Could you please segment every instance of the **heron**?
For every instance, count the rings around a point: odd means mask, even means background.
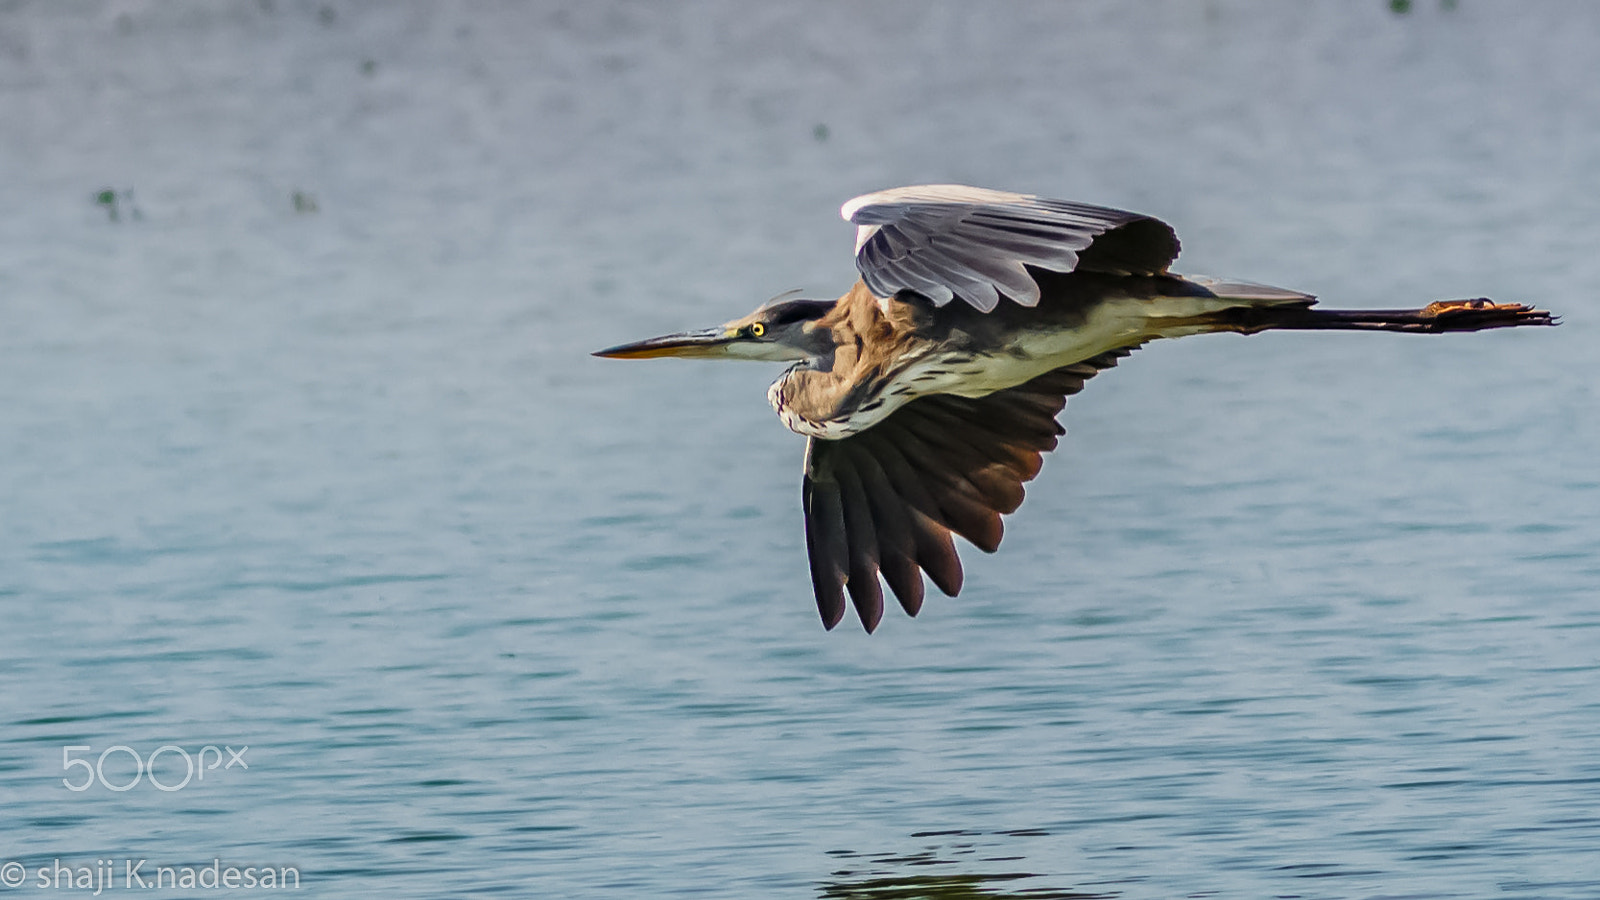
[[[767,399],[787,428],[807,438],[802,485],[805,540],[815,598],[824,627],[831,630],[846,614],[846,596],[869,634],[884,617],[884,583],[907,614],[915,617],[924,603],[924,576],[951,598],[962,589],[963,573],[952,535],[992,554],[1003,539],[1002,516],[1014,513],[1064,430],[1055,418],[1088,380],[1151,341],[1220,332],[1250,335],[1269,330],[1352,330],[1430,334],[1558,323],[1548,311],[1481,298],[1438,301],[1410,310],[1318,309],[1311,294],[1248,282],[1179,275],[1169,270],[1181,247],[1172,226],[1151,216],[1075,202],[960,185],[921,185],[866,193],[843,204],[840,215],[857,227],[854,256],[860,279],[837,300],[779,299],[718,327],[665,335],[596,351],[595,356],[623,359],[670,357],[761,360],[792,363],[770,387]]]

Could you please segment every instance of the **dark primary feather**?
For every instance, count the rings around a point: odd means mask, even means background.
[[[1150,275],[1164,274],[1179,254],[1181,247],[1175,232],[1168,224],[1156,219],[1143,217],[1106,231],[1095,238],[1090,245],[1078,253],[1078,261],[1074,271],[1091,271],[1111,274]]]
[[[1043,454],[1054,449],[1063,430],[1055,420],[1069,395],[1079,392],[1090,377],[1130,354],[1127,347],[1049,372],[1023,384],[976,399],[938,394],[915,399],[872,428],[840,441],[809,439],[803,492],[808,552],[819,613],[830,630],[843,618],[847,592],[865,629],[874,630],[884,612],[880,573],[907,614],[916,615],[923,601],[922,571],[948,596],[959,593],[963,574],[951,535],[957,534],[989,553],[998,548],[1002,535],[1001,515],[1013,512],[1023,500],[1023,483],[1039,474]]]

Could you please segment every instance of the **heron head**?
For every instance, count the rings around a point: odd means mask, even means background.
[[[833,346],[832,332],[818,324],[823,316],[834,307],[836,301],[791,299],[771,302],[748,315],[714,328],[666,335],[596,351],[593,355],[608,358],[631,359],[665,357],[746,359],[772,361],[799,361],[826,354]]]

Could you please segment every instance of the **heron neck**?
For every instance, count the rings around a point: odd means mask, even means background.
[[[885,387],[891,380],[891,365],[897,358],[869,351],[873,344],[850,340],[838,344],[828,356],[816,357],[789,368],[773,384],[767,399],[790,430],[813,437],[847,437],[880,421],[909,397],[885,397]]]

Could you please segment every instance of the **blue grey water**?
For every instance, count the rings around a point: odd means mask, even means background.
[[[0,855],[38,896],[40,867],[115,867],[109,891],[126,891],[124,865],[294,867],[304,896],[755,897],[1600,897],[1600,43],[1600,7],[1590,3],[1338,2],[652,4],[37,2],[0,8]],[[854,280],[840,202],[866,190],[933,180],[972,183],[1137,209],[1172,221],[1186,242],[1180,270],[1303,288],[1338,306],[1395,307],[1479,295],[1538,303],[1564,316],[1562,328],[1433,337],[1301,334],[1196,338],[1142,350],[1071,401],[1065,437],[993,557],[968,549],[965,592],[865,633],[820,628],[810,595],[797,495],[802,444],[765,407],[766,365],[596,360],[589,350],[733,318],[785,289],[835,297]]]

